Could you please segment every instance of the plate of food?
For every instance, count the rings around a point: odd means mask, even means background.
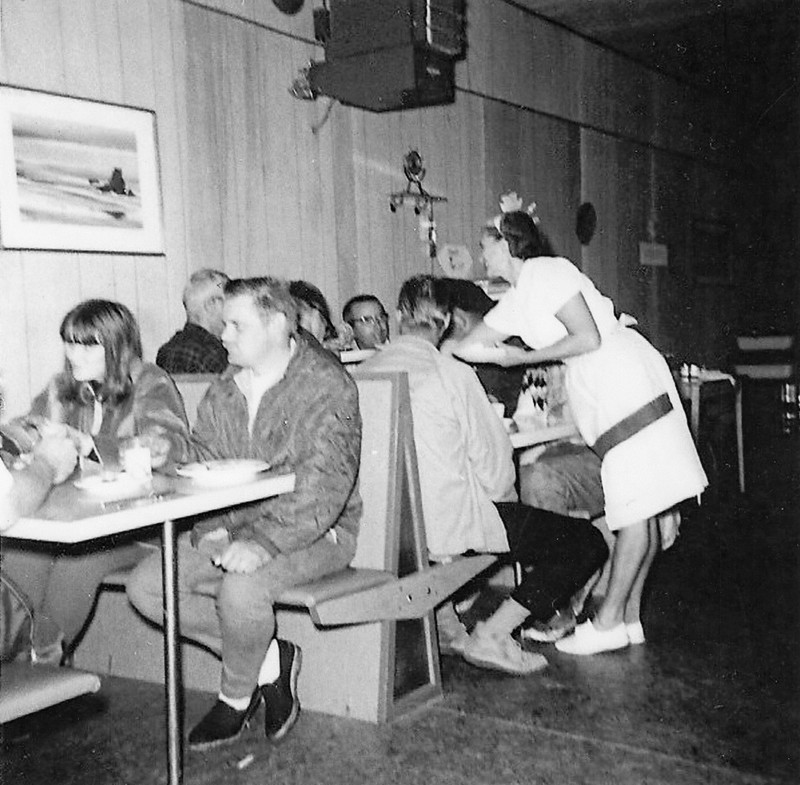
[[[79,489],[95,497],[105,500],[121,499],[133,495],[139,494],[151,482],[149,478],[117,471],[101,471],[103,472],[86,475],[74,481],[74,485]]]
[[[220,486],[242,482],[252,479],[261,473],[270,469],[270,464],[262,460],[250,459],[222,459],[196,462],[181,465],[176,468],[176,473],[181,477],[189,479],[198,484],[208,486]]]

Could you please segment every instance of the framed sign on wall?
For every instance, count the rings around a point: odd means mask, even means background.
[[[3,248],[162,255],[164,251],[160,184],[158,167],[155,114],[147,110],[9,86],[0,84],[0,244]]]

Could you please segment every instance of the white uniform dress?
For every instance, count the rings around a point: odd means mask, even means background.
[[[613,302],[600,293],[589,278],[566,259],[557,257],[538,257],[525,261],[518,281],[485,317],[485,324],[500,333],[518,336],[534,349],[547,347],[567,336],[567,330],[555,314],[577,294],[582,294],[597,325],[601,338],[601,348],[589,353],[566,358],[566,387],[570,406],[579,431],[588,445],[592,446],[602,434],[645,405],[666,393],[673,409],[614,446],[603,456],[601,471],[607,525],[613,531],[657,515],[685,499],[699,495],[708,484],[688,427],[684,411],[670,371],[662,356],[635,330],[622,326],[615,317]]]
[[[13,480],[11,474],[6,468],[1,459],[0,461],[0,531],[10,526],[13,522],[11,513],[10,502],[10,495],[13,484]]]

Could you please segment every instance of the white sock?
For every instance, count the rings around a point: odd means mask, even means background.
[[[280,663],[279,648],[277,638],[273,638],[268,649],[258,675],[258,684],[260,685],[272,683],[276,681],[280,675]]]
[[[251,698],[247,697],[239,699],[233,699],[226,696],[219,692],[218,699],[230,706],[237,711],[242,712],[248,708]]]

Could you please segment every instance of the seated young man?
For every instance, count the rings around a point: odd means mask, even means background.
[[[192,749],[213,747],[237,738],[260,706],[265,704],[265,735],[277,741],[292,728],[300,708],[295,689],[302,656],[297,645],[277,639],[273,601],[284,589],[345,568],[354,557],[362,506],[356,483],[360,458],[361,426],[356,383],[333,355],[298,327],[297,305],[286,283],[270,278],[231,280],[225,287],[223,339],[231,365],[211,386],[199,406],[192,436],[195,447],[187,459],[263,459],[278,471],[295,472],[295,491],[200,520],[189,537],[179,539],[178,586],[182,633],[222,657],[221,687],[217,702],[188,736]],[[162,587],[159,554],[140,563],[128,582],[128,597],[143,615],[159,624],[162,619]]]
[[[478,623],[470,636],[463,627],[461,636],[448,644],[473,664],[514,674],[529,674],[547,665],[544,656],[524,651],[512,636],[512,632],[530,617],[545,623],[603,563],[608,551],[601,535],[586,522],[527,507],[517,501],[511,443],[472,368],[436,350],[451,320],[446,298],[433,276],[416,276],[403,283],[398,302],[399,336],[363,365],[364,370],[404,371],[408,374],[416,449],[428,549],[432,560],[440,560],[468,552],[510,553],[513,558],[530,568],[521,584],[489,619]]]

